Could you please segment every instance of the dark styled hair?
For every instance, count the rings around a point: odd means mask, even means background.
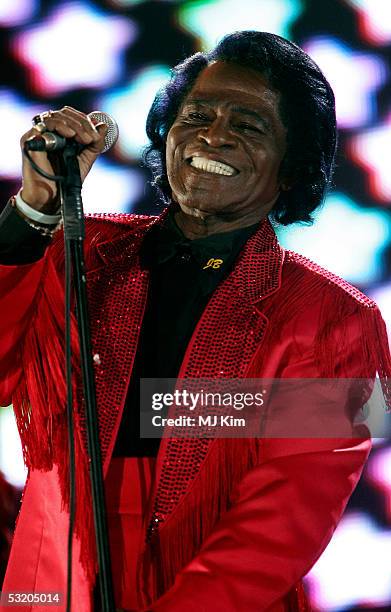
[[[280,168],[279,179],[284,179],[293,186],[288,190],[282,191],[270,215],[276,221],[284,225],[296,222],[312,222],[312,212],[321,204],[332,179],[337,137],[334,94],[327,80],[315,62],[297,45],[275,34],[255,31],[239,31],[226,36],[208,53],[196,53],[173,68],[170,80],[157,94],[148,115],[146,129],[150,142],[144,153],[143,160],[152,172],[155,185],[164,201],[171,201],[171,190],[166,173],[165,152],[167,134],[176,117],[182,102],[202,70],[216,60],[226,61],[256,70],[266,77],[271,87],[280,93],[279,113],[282,121],[287,130],[287,149]]]

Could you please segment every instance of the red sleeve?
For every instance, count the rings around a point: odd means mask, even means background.
[[[10,404],[12,400],[12,395],[17,385],[21,375],[20,349],[22,341],[31,322],[42,277],[46,266],[45,260],[42,259],[32,264],[13,266],[0,265],[0,285],[1,305],[0,328],[0,405],[5,406]]]
[[[45,413],[47,404],[57,405],[59,397],[59,388],[63,389],[64,368],[63,364],[64,358],[63,342],[64,334],[64,244],[63,231],[59,230],[55,235],[42,257],[33,263],[13,265],[0,265],[0,302],[1,306],[0,325],[0,406],[5,406],[12,402],[22,379],[29,386],[30,400]],[[91,256],[91,239],[96,233],[95,223],[86,223],[87,237],[84,256]],[[73,333],[75,337],[75,321],[72,317]],[[59,400],[63,403],[64,392]]]
[[[232,506],[222,517],[193,560],[178,574],[174,586],[150,607],[154,612],[209,612],[211,608],[217,612],[252,612],[282,610],[284,598],[313,565],[327,545],[342,515],[348,501],[359,479],[371,447],[367,427],[361,427],[360,438],[286,439],[279,438],[262,440],[262,463],[245,475],[237,489]],[[373,378],[377,367],[377,354],[363,353],[363,334],[370,332],[382,336],[384,324],[377,311],[363,314],[361,305],[355,313],[334,327],[331,340],[337,348],[336,372],[340,371],[343,362],[344,377],[367,377],[369,369]],[[315,363],[316,347],[311,356],[305,353],[298,363],[288,363],[281,377],[301,377],[320,376],[319,363]],[[382,346],[382,350],[390,365],[388,347]],[[374,324],[373,328],[365,321],[367,316]],[[366,349],[375,342],[371,336]],[[303,363],[306,372],[303,376]]]
[[[236,503],[222,518],[198,554],[177,577],[175,584],[151,609],[155,612],[210,612],[212,600],[215,612],[230,612],[267,610],[277,604],[309,570],[327,545],[359,478],[370,449],[370,442],[348,440],[337,445],[335,439],[328,449],[311,452],[300,452],[300,440],[297,440],[297,452],[269,460],[247,474],[240,484]]]
[[[58,231],[43,257],[35,263],[22,265],[0,265],[1,318],[0,325],[0,405],[12,404],[22,444],[24,459],[27,466],[48,469],[52,464],[53,434],[59,436],[64,419],[66,400],[64,334],[65,330],[63,233]],[[72,365],[75,372],[78,365],[79,353],[76,320],[71,314]]]

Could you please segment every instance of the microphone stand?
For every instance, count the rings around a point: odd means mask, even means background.
[[[82,186],[77,155],[79,151],[78,145],[74,141],[70,141],[63,150],[63,168],[64,180],[60,183],[61,193],[61,200],[64,229],[65,252],[70,253],[74,284],[82,369],[83,387],[86,410],[86,419],[88,450],[90,459],[90,470],[93,508],[99,568],[99,577],[102,607],[102,612],[114,612],[115,608],[105,500],[96,398],[88,309],[84,255],[83,246],[85,235],[85,225],[81,193]],[[68,406],[69,414],[67,419],[72,419],[72,406]]]

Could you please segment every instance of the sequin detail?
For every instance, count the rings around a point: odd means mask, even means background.
[[[337,289],[342,289],[345,294],[351,296],[356,301],[366,306],[372,307],[376,307],[375,302],[352,285],[346,281],[312,261],[308,258],[292,251],[286,251],[286,256],[287,262],[294,262],[317,274],[328,281]]]
[[[232,272],[212,295],[189,343],[178,378],[190,379],[205,378],[243,378],[266,328],[267,320],[252,306],[251,302],[269,294],[278,287],[278,272],[282,259],[282,250],[268,221],[264,221],[257,232],[249,239]],[[213,441],[204,439],[187,440],[171,439],[167,444],[163,468],[156,497],[155,505],[148,529],[149,539],[179,503],[199,471]],[[250,270],[261,270],[252,280]],[[248,301],[248,291],[253,299]]]

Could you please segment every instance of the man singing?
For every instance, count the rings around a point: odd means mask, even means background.
[[[298,254],[286,251],[279,245],[269,218],[284,225],[309,220],[330,186],[336,145],[335,105],[332,89],[315,63],[297,45],[270,33],[247,31],[226,36],[210,53],[196,53],[174,68],[170,81],[157,95],[146,122],[150,145],[144,156],[166,208],[160,216],[94,215],[87,217],[85,251],[97,399],[116,602],[118,609],[160,612],[289,612],[310,610],[300,582],[327,545],[357,483],[371,447],[369,436],[341,438],[165,439],[160,442],[139,437],[139,383],[141,378],[313,379],[321,378],[374,379],[376,372],[385,381],[391,374],[391,363],[384,323],[376,305],[351,285]],[[66,545],[69,516],[67,456],[66,393],[64,378],[64,254],[56,183],[41,178],[24,159],[22,189],[4,208],[0,221],[1,337],[0,373],[2,406],[13,403],[29,475],[2,591],[64,592],[66,587]],[[73,315],[77,499],[74,545],[72,611],[89,612],[95,609],[96,556],[91,505],[80,367]],[[25,133],[21,142],[45,129],[84,144],[78,160],[83,181],[102,149],[106,129],[75,109],[66,107],[41,114],[41,122]],[[34,153],[34,161],[50,175],[57,168],[53,154]],[[27,610],[42,610],[36,603]]]

